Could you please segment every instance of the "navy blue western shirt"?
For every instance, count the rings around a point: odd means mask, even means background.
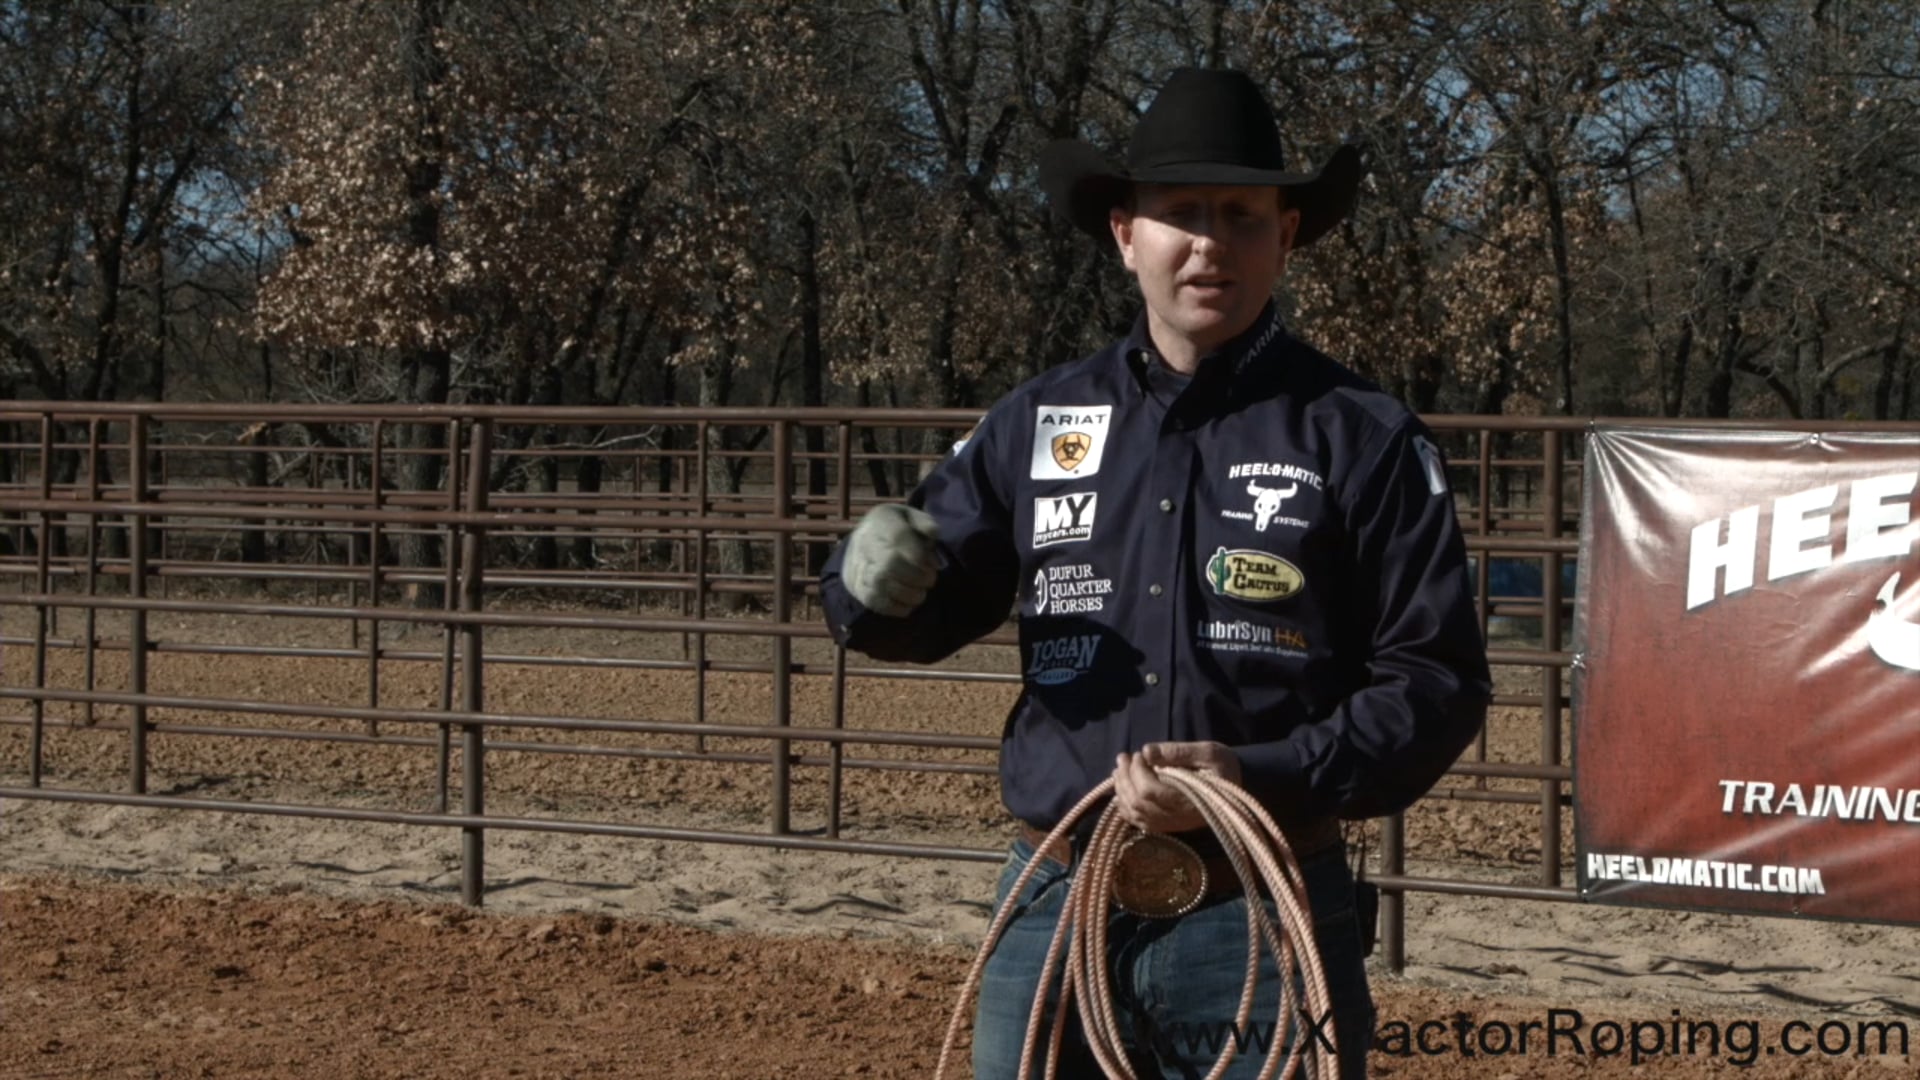
[[[1216,740],[1236,748],[1246,789],[1284,821],[1392,814],[1425,793],[1477,733],[1490,696],[1490,679],[1442,457],[1419,420],[1385,392],[1289,335],[1271,306],[1243,336],[1204,360],[1191,380],[1171,375],[1153,355],[1142,320],[1126,340],[1027,382],[999,402],[908,499],[937,520],[940,575],[926,602],[905,618],[869,612],[843,587],[838,550],[822,574],[823,605],[837,641],[883,661],[936,662],[1000,625],[1016,603],[1024,687],[1004,726],[1000,770],[1005,807],[1031,825],[1051,829],[1083,795],[1111,775],[1116,754],[1159,741]]]

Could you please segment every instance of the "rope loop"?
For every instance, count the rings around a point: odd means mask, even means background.
[[[1309,1016],[1326,1016],[1331,999],[1317,947],[1304,877],[1289,843],[1269,814],[1243,789],[1204,771],[1160,766],[1157,775],[1186,794],[1216,835],[1249,899],[1264,891],[1276,899],[1278,925],[1262,903],[1248,902],[1248,960],[1235,1023],[1242,1032],[1250,1024],[1262,948],[1275,957],[1283,986],[1273,1031],[1286,1032],[1290,1017],[1299,1015],[1296,985],[1304,991]],[[1121,852],[1138,833],[1110,802],[1098,818],[1073,875],[1064,910],[1052,938],[1031,1009],[1019,1072],[1020,1080],[1031,1080],[1046,999],[1066,955],[1043,1074],[1050,1080],[1056,1075],[1069,1008],[1075,1008],[1090,1048],[1109,1080],[1137,1080],[1127,1059],[1114,1007],[1106,935]],[[936,1068],[935,1080],[943,1080],[986,966],[1020,896],[1041,863],[1036,850],[993,918],[957,1001]],[[1337,1049],[1330,1031],[1323,1038],[1294,1038],[1285,1058],[1269,1054],[1258,1078],[1293,1080],[1311,1060],[1310,1076],[1338,1076]],[[1111,778],[1087,794],[1054,829],[1039,850],[1064,846],[1081,818],[1114,790]],[[1219,1080],[1239,1051],[1238,1040],[1228,1039],[1207,1080]]]

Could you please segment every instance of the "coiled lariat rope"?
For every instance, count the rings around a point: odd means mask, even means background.
[[[1287,839],[1267,812],[1246,791],[1207,772],[1160,766],[1156,775],[1180,790],[1195,805],[1223,847],[1249,899],[1247,972],[1236,1017],[1237,1031],[1246,1031],[1251,1017],[1262,944],[1275,956],[1283,988],[1274,1027],[1276,1040],[1297,1014],[1296,971],[1312,1017],[1327,1017],[1331,1000],[1316,943],[1304,878]],[[1019,1072],[1020,1080],[1031,1078],[1043,1011],[1064,948],[1067,962],[1052,1023],[1044,1076],[1055,1077],[1069,1008],[1077,1005],[1082,1030],[1107,1078],[1134,1080],[1114,1011],[1107,959],[1108,915],[1121,853],[1136,831],[1110,802],[1097,822],[1073,876],[1064,911],[1053,936],[1033,1002]],[[1063,850],[1080,817],[1115,788],[1111,778],[1087,794],[1054,829],[1027,864],[994,918],[960,993],[938,1060],[935,1080],[943,1079],[986,965],[1020,895],[1040,864],[1042,851]],[[1285,1059],[1270,1054],[1258,1077],[1270,1080],[1278,1073],[1291,1080],[1311,1057],[1314,1077],[1334,1077],[1339,1072],[1333,1031],[1293,1039]],[[1207,1080],[1222,1077],[1238,1052],[1239,1039],[1228,1039]],[[1280,926],[1267,914],[1257,884],[1276,900]]]

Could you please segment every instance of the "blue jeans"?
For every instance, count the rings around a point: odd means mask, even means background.
[[[1248,900],[1243,896],[1215,902],[1177,919],[1141,918],[1114,910],[1109,919],[1109,962],[1117,1016],[1132,1066],[1139,1076],[1186,1080],[1205,1076],[1225,1047],[1238,1039],[1240,1050],[1225,1076],[1231,1080],[1256,1077],[1268,1051],[1285,1054],[1295,1038],[1315,1038],[1315,1028],[1337,1034],[1342,1080],[1363,1079],[1374,1030],[1374,1014],[1354,906],[1353,881],[1341,846],[1310,856],[1302,865],[1333,1008],[1332,1016],[1298,1019],[1281,1033],[1272,1030],[1281,989],[1274,957],[1263,954],[1251,1023],[1243,1030],[1234,1025],[1246,968]],[[975,1080],[1015,1080],[1027,1025],[1048,947],[1060,919],[1072,878],[1069,869],[1047,858],[1024,889],[984,972],[975,1018],[973,1057]],[[1075,1008],[1063,1038],[1059,1076],[1073,1080],[1099,1080],[1103,1075],[1081,1032]],[[1027,841],[1016,840],[998,881],[996,911],[1034,853]],[[1033,1076],[1043,1075],[1053,1007],[1058,999],[1059,977],[1056,973],[1036,1051]],[[1261,899],[1271,917],[1279,919],[1272,900]]]

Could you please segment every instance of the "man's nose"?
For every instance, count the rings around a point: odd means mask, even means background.
[[[1218,248],[1223,240],[1220,234],[1221,216],[1208,207],[1200,211],[1194,219],[1193,234],[1195,248]]]

